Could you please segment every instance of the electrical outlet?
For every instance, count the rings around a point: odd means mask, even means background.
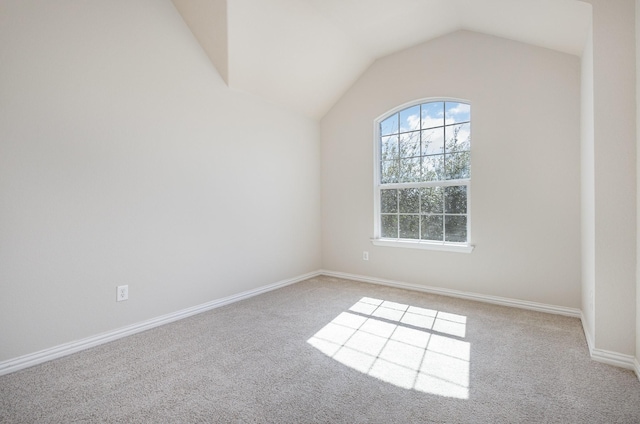
[[[117,302],[124,301],[128,300],[128,285],[124,285],[122,286],[118,286],[117,289],[117,299],[116,297]]]
[[[369,252],[367,251],[363,251],[363,260],[368,261],[369,259]]]

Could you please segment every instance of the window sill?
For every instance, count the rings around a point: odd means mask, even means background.
[[[407,240],[387,239],[371,239],[372,244],[377,246],[406,248],[417,249],[443,251],[466,253],[471,253],[474,249],[475,246],[467,244],[445,243]]]

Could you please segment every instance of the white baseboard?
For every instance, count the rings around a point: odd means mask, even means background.
[[[320,275],[319,270],[299,276],[219,299],[168,314],[108,332],[60,345],[37,352],[0,362],[0,376],[71,354],[147,330],[194,315],[239,301],[277,289]]]
[[[591,358],[595,361],[631,370],[637,370],[637,362],[633,356],[629,355],[622,354],[605,350],[595,348],[591,350]]]
[[[366,276],[323,270],[319,273],[327,276],[352,280],[400,288],[448,296],[518,308],[573,317],[580,318],[582,323],[584,332],[591,358],[595,361],[627,369],[634,370],[640,380],[640,364],[637,359],[632,356],[595,348],[590,332],[585,325],[586,321],[581,310],[577,309],[499,297],[448,289],[425,286]]]
[[[594,341],[593,343],[591,332],[588,327],[586,319],[583,313],[581,311],[581,321],[585,337],[590,354],[592,354],[594,347]]]
[[[321,275],[376,284],[423,292],[443,295],[488,303],[580,318],[582,319],[586,339],[592,359],[596,361],[628,369],[635,370],[636,374],[640,380],[640,364],[637,358],[631,356],[594,348],[593,342],[588,331],[584,325],[585,321],[579,309],[570,308],[461,291],[413,284],[359,275],[324,270],[320,270],[302,275],[185,309],[108,332],[60,345],[37,352],[0,362],[0,376],[65,356],[185,318],[293,284]]]
[[[589,352],[592,360],[603,363],[627,369],[634,370],[640,380],[640,367],[637,360],[633,356],[596,348],[592,335],[586,324],[586,320],[583,314],[581,320]]]
[[[414,284],[365,276],[325,270],[320,271],[320,274],[328,276],[352,280],[376,284],[441,295],[460,298],[482,302],[543,312],[579,318],[581,318],[582,312],[578,309],[519,300],[455,290]]]

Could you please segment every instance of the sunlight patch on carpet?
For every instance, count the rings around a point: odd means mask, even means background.
[[[343,312],[315,334],[307,342],[331,358],[353,369],[399,387],[452,398],[469,399],[470,343],[463,340],[466,334],[466,316],[459,315],[377,299],[363,297],[347,311]]]

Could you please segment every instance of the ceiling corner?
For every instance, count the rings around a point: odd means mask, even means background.
[[[229,84],[228,18],[227,7],[227,0],[172,0],[174,5],[209,58],[227,85]]]

